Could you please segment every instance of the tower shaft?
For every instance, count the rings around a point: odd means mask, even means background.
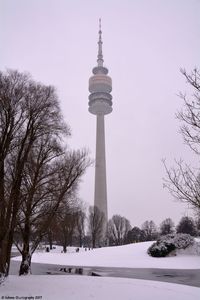
[[[107,221],[108,216],[107,209],[107,193],[106,172],[106,165],[105,144],[105,136],[104,119],[104,115],[97,115],[96,118],[96,154],[95,175],[95,190],[94,201],[94,205],[98,207],[100,211],[104,213],[105,220],[107,224]]]

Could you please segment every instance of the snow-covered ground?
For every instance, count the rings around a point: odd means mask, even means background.
[[[37,275],[39,276],[28,276],[24,277],[10,276],[8,280],[3,287],[0,287],[0,298],[8,296],[13,298],[6,298],[9,299],[28,299],[55,300],[91,300],[134,300],[132,299],[141,300],[161,300],[198,300],[200,295],[200,289],[198,288],[174,284],[165,283],[132,279],[100,277],[74,276]]]
[[[66,265],[67,266],[73,265],[80,266],[93,266],[116,267],[139,268],[157,268],[180,269],[200,269],[200,256],[194,255],[189,253],[194,253],[192,248],[186,251],[182,251],[182,254],[173,257],[157,258],[150,257],[147,253],[147,249],[153,242],[142,242],[144,243],[131,244],[123,246],[119,246],[95,249],[88,251],[84,251],[84,249],[78,253],[74,252],[70,252],[70,248],[67,253],[61,253],[61,248],[59,247],[51,252],[50,253],[40,252],[34,254],[31,262]],[[21,257],[15,257],[14,260],[21,260]]]
[[[61,300],[67,299],[72,300],[86,300],[90,299],[97,300],[106,300],[115,299],[113,300],[130,299],[147,300],[151,299],[174,300],[195,300],[200,299],[200,288],[168,283],[134,279],[120,278],[96,277],[80,276],[74,275],[70,276],[50,275],[32,275],[24,277],[10,276],[0,287],[0,299],[24,299]],[[97,249],[88,251],[82,250],[78,253],[74,252],[74,249],[70,249],[66,254],[62,253],[60,247],[58,247],[50,253],[42,252],[34,253],[32,261],[36,262],[66,265],[103,266],[121,267],[152,268],[170,268],[191,269],[200,268],[200,255],[194,255],[194,249],[191,249],[174,257],[160,258],[155,258],[149,257],[146,251],[149,246],[152,242],[141,243],[123,246]],[[19,260],[22,258],[13,258]]]

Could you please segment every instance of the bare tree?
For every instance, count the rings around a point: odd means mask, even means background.
[[[156,226],[154,222],[155,221],[150,220],[149,222],[148,220],[146,221],[142,224],[142,230],[144,231],[145,235],[145,240],[148,241],[155,240],[157,238],[158,234]]]
[[[79,243],[79,247],[81,247],[83,246],[83,242],[85,234],[85,228],[86,216],[85,207],[83,203],[84,202],[79,202],[78,208],[77,211],[76,228],[76,231]]]
[[[95,206],[90,206],[89,209],[89,218],[88,222],[89,232],[91,237],[92,243],[92,248],[94,248],[98,246],[101,246],[103,242],[102,239],[104,225],[105,219],[104,214]]]
[[[18,211],[20,206],[22,180],[24,168],[31,151],[39,137],[48,135],[57,136],[64,133],[68,134],[68,129],[62,121],[58,104],[57,97],[54,92],[54,88],[50,86],[44,86],[38,83],[33,82],[27,75],[21,74],[16,71],[8,71],[6,74],[0,73],[0,151],[1,155],[0,160],[0,212],[0,224],[1,228],[0,239],[0,273],[7,275],[9,270],[10,256],[13,239],[13,235]]]
[[[41,173],[35,181],[35,176],[33,176],[34,180],[29,182],[25,195],[24,195],[21,208],[18,215],[18,227],[19,227],[23,243],[22,248],[18,247],[18,248],[22,255],[22,262],[20,268],[20,276],[30,272],[31,260],[32,255],[44,236],[48,233],[48,229],[55,217],[57,220],[57,224],[60,228],[60,234],[64,249],[65,252],[66,250],[67,243],[70,243],[76,223],[77,213],[72,210],[73,207],[71,195],[76,192],[78,182],[81,176],[87,168],[89,162],[87,158],[87,152],[73,151],[75,152],[70,152],[66,155],[53,162],[46,171]],[[34,174],[33,169],[31,174]],[[40,173],[37,169],[37,174]]]
[[[121,245],[125,244],[127,240],[127,236],[128,232],[131,228],[130,222],[126,218],[119,215],[113,215],[112,219],[108,221],[108,236],[110,241],[115,245]]]
[[[180,161],[175,161],[176,165],[175,167],[168,168],[164,160],[165,171],[166,169],[167,178],[164,178],[164,186],[168,189],[175,199],[188,204],[193,208],[196,210],[200,210],[200,183],[199,170],[196,168],[192,168],[188,165],[183,162],[183,160],[178,160]]]
[[[75,191],[72,196],[68,195],[66,199],[62,203],[56,213],[47,232],[47,239],[51,250],[53,245],[53,241],[57,242],[63,246],[63,252],[67,252],[67,245],[76,245],[82,248],[83,244],[85,235],[85,223],[86,219],[85,208],[83,202],[78,199]]]
[[[60,228],[58,237],[60,242],[63,247],[63,252],[66,253],[67,251],[67,246],[72,246],[72,240],[73,234],[75,230],[76,222],[77,215],[76,214],[71,212],[71,214],[68,210],[64,210],[66,211],[63,211],[62,215],[59,215],[59,228]]]
[[[182,122],[181,131],[182,136],[185,143],[196,155],[200,155],[200,72],[195,68],[192,73],[188,75],[185,70],[181,70],[181,71],[190,87],[192,88],[193,92],[190,100],[186,94],[180,93],[180,96],[184,103],[183,109],[177,114],[177,118]],[[178,161],[175,161],[175,167],[168,168],[164,160],[164,164],[167,176],[164,180],[164,187],[167,187],[173,196],[180,201],[188,204],[198,212],[200,209],[200,171],[199,167],[192,168],[192,167],[184,163],[182,159]]]
[[[24,261],[30,257],[45,233],[50,223],[66,194],[70,194],[78,185],[81,176],[84,172],[89,163],[87,156],[86,151],[64,151],[60,145],[61,137],[70,133],[68,126],[63,122],[56,94],[53,87],[40,84],[32,81],[28,75],[21,74],[16,71],[9,71],[4,74],[0,72],[0,229],[0,274],[4,276],[8,275],[9,269],[11,249],[13,241],[14,232],[17,224],[19,228],[19,233],[23,232],[24,250],[22,249],[24,257]],[[28,245],[30,237],[30,231],[34,237],[31,252]],[[25,267],[23,272],[26,272]]]
[[[77,203],[75,196],[74,195],[71,197],[68,196],[62,204],[58,212],[56,217],[58,229],[56,238],[63,247],[63,252],[66,253],[67,251],[67,246],[72,246],[73,235],[74,235],[77,223],[78,214]]]
[[[20,195],[20,205],[17,217],[17,229],[21,236],[22,244],[21,248],[15,240],[15,242],[22,255],[22,261],[20,269],[20,275],[29,272],[30,263],[32,254],[30,247],[30,241],[34,239],[37,232],[38,224],[46,217],[48,209],[48,203],[50,200],[51,192],[49,188],[49,185],[57,169],[50,164],[53,161],[63,153],[60,148],[49,136],[44,139],[40,138],[30,152],[30,155],[25,165],[22,177],[22,181]]]
[[[14,203],[13,199],[9,199],[9,193],[7,192],[6,171],[8,158],[12,150],[14,150],[16,145],[19,138],[19,133],[21,128],[25,122],[26,118],[23,106],[23,102],[24,90],[27,85],[28,77],[19,75],[17,72],[9,72],[8,74],[4,74],[0,71],[0,230],[0,273],[2,276],[6,275],[8,271],[9,253],[8,249],[9,245],[8,241],[10,234],[10,224],[12,220],[12,207]],[[18,183],[16,181],[15,187]],[[20,162],[20,156],[19,159]]]
[[[200,74],[199,70],[195,69],[193,70],[191,74],[188,74],[185,69],[181,69],[181,73],[183,74],[186,79],[187,82],[193,90],[192,96],[192,99],[188,99],[187,95],[182,93],[180,93],[180,97],[184,102],[184,106],[182,110],[177,114],[177,118],[184,124],[181,127],[181,133],[183,137],[185,144],[189,146],[195,153],[199,155],[200,153],[200,97]]]
[[[163,235],[169,234],[174,232],[174,227],[175,227],[174,223],[171,218],[166,218],[165,221],[164,219],[160,225],[160,234]]]

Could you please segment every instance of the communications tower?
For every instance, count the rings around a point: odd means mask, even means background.
[[[89,80],[89,112],[96,115],[96,149],[95,172],[95,184],[94,205],[98,207],[100,211],[104,213],[105,220],[104,233],[105,234],[106,227],[108,218],[107,205],[107,194],[106,171],[106,166],[105,143],[105,135],[104,120],[104,116],[112,112],[112,97],[111,93],[112,89],[112,81],[108,75],[108,69],[102,64],[104,63],[102,49],[102,39],[101,22],[101,18],[99,21],[99,32],[97,64],[92,70],[93,74]]]

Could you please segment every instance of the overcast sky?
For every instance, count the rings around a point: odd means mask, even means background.
[[[164,168],[161,160],[165,157],[168,165],[173,165],[174,158],[182,158],[193,165],[199,162],[183,143],[179,130],[180,123],[175,117],[175,113],[181,108],[183,103],[177,95],[180,91],[185,92],[189,88],[180,72],[181,67],[189,71],[199,66],[200,42],[200,0],[93,0],[0,0],[0,70],[10,68],[30,72],[34,79],[56,87],[65,120],[72,128],[72,137],[67,141],[71,148],[90,148],[91,159],[95,157],[95,144],[96,124],[95,116],[88,112],[88,80],[92,73],[92,68],[96,65],[98,32],[98,18],[102,17],[103,45],[104,62],[113,81],[113,113],[106,116],[106,144],[108,211],[109,217],[116,213],[128,218],[133,226],[140,226],[144,221],[153,219],[158,226],[164,218],[170,217],[177,223],[182,216],[188,213],[187,206],[175,201],[166,189],[163,189]],[[94,196],[94,166],[87,170],[80,187],[79,197],[93,206]]]

